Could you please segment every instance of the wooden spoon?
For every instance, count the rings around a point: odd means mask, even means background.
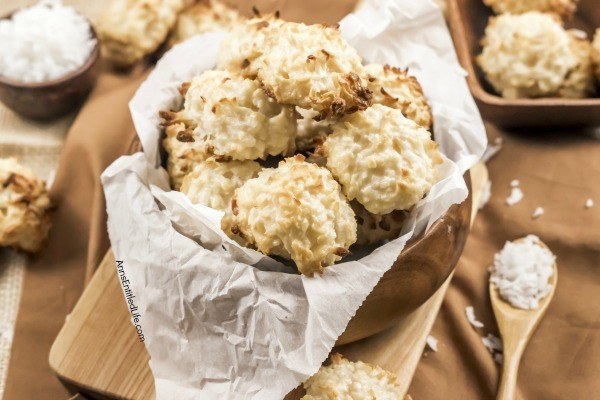
[[[557,280],[557,267],[555,262],[553,268],[553,275],[549,278],[552,286],[550,291],[539,303],[538,308],[531,310],[517,309],[501,298],[494,284],[490,282],[489,286],[490,298],[499,329],[503,344],[503,369],[497,396],[497,400],[511,400],[515,399],[516,386],[519,364],[525,348],[546,311],[555,291]],[[545,244],[540,241],[541,247],[548,248]],[[519,239],[515,242],[523,241]]]

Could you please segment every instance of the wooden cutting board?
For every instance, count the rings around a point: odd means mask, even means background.
[[[154,398],[154,382],[148,363],[149,357],[131,322],[115,270],[114,255],[109,251],[61,330],[52,347],[49,358],[50,366],[63,381],[91,398],[98,399],[112,398],[119,399],[144,400]],[[396,374],[404,392],[408,390],[409,385],[426,343],[426,339],[432,327],[451,279],[452,275],[428,301],[389,330],[363,340],[334,349],[351,360],[359,360],[376,364]],[[476,214],[483,186],[488,176],[486,166],[480,163],[471,170],[473,211],[471,222]],[[302,396],[298,390],[287,396],[285,400],[297,400]]]

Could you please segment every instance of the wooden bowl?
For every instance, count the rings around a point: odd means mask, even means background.
[[[509,100],[496,95],[485,80],[482,72],[475,63],[475,57],[482,52],[480,43],[489,17],[493,15],[492,10],[483,4],[482,0],[448,0],[449,24],[461,65],[468,71],[467,82],[483,117],[490,122],[505,128],[526,127],[560,127],[590,125],[600,125],[600,98],[574,99],[552,98],[526,99]],[[566,24],[566,28],[576,28],[587,32],[589,37],[593,34],[593,30],[600,25],[600,8],[597,0],[580,0],[575,18]]]
[[[429,299],[440,287],[454,269],[464,247],[470,227],[471,203],[471,193],[463,203],[451,207],[446,214],[435,223],[427,233],[410,241],[400,255],[390,270],[386,272],[382,278],[351,320],[345,331],[335,345],[343,345],[372,335],[392,326],[399,319],[415,310]],[[465,174],[467,185],[471,189],[469,174]]]
[[[57,79],[38,83],[26,83],[13,80],[0,75],[0,100],[8,107],[22,116],[34,119],[49,119],[58,117],[67,113],[82,103],[93,87],[99,74],[99,62],[100,55],[99,40],[90,22],[91,33],[96,43],[85,63],[77,69]],[[3,19],[12,18],[11,14]]]

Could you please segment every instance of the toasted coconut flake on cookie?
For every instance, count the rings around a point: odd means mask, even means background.
[[[408,210],[424,197],[431,187],[437,180],[436,166],[443,161],[437,145],[431,138],[430,132],[404,116],[400,110],[377,104],[364,111],[348,115],[333,125],[333,132],[326,140],[323,146],[324,154],[327,158],[327,167],[341,184],[345,193],[349,200],[355,199],[373,214],[387,214],[395,210]]]
[[[296,129],[296,122],[293,108],[280,105],[266,95],[256,80],[245,78],[238,74],[226,71],[205,71],[199,76],[195,77],[186,93],[183,112],[196,126],[193,132],[193,139],[202,145],[206,153],[213,155],[220,160],[251,160],[293,152]]]
[[[51,223],[48,212],[51,206],[45,183],[37,178],[30,169],[18,163],[15,158],[0,159],[0,246],[8,246],[12,248],[29,252],[36,252],[40,250],[46,240]]]
[[[145,56],[155,51],[165,40],[170,30],[175,24],[177,16],[184,6],[184,0],[113,0],[108,7],[98,22],[96,26],[102,45],[103,54],[119,67],[129,67],[139,61]]]
[[[193,168],[194,165],[206,159],[207,155],[203,148],[201,143],[196,142],[193,138],[193,130],[196,126],[192,122],[185,119],[184,113],[164,113],[163,111],[162,116],[170,119],[165,121],[165,137],[162,143],[164,148],[168,155],[167,164],[167,169],[170,179],[171,186],[176,190],[180,189],[183,179]]]
[[[430,107],[424,95],[421,85],[415,77],[408,74],[408,71],[386,65],[375,64],[371,64],[364,67],[365,79],[372,94],[374,104],[381,104],[401,110],[404,115],[408,118],[427,129],[431,129],[432,123],[432,116]]]
[[[484,0],[484,3],[492,8],[496,14],[500,14],[504,13],[519,14],[531,11],[536,11],[550,13],[554,13],[566,19],[571,18],[575,12],[578,0]]]
[[[247,20],[236,9],[220,1],[214,0],[200,2],[186,9],[178,16],[176,24],[170,35],[169,42],[170,46],[183,41],[195,35],[214,31],[223,30],[228,31]]]
[[[497,92],[507,99],[556,96],[571,97],[583,97],[591,90],[589,75],[591,71],[585,56],[587,44],[566,31],[554,15],[537,12],[530,12],[519,15],[505,14],[491,18],[485,32],[485,36],[482,41],[483,51],[477,58],[477,62],[484,72],[487,79]]]
[[[193,204],[201,204],[214,209],[222,211],[227,211],[231,209],[231,203],[235,190],[240,187],[248,180],[256,177],[261,169],[261,167],[256,161],[235,161],[217,162],[214,158],[210,158],[195,165],[192,171],[184,177],[181,192],[185,194]]]
[[[400,386],[395,375],[377,366],[361,362],[352,362],[335,353],[331,357],[331,364],[320,368],[318,372],[304,383],[307,394],[301,400],[331,400],[336,399],[373,400],[396,400],[403,399]]]
[[[339,260],[348,253],[348,249],[356,240],[356,223],[353,211],[342,193],[339,185],[333,178],[328,170],[306,162],[303,156],[297,155],[281,162],[276,169],[263,169],[256,178],[249,180],[236,190],[233,202],[233,230],[265,254],[276,255],[293,260],[302,274],[310,276]]]
[[[371,94],[365,82],[360,76],[362,72],[361,59],[356,50],[346,43],[338,29],[321,25],[307,25],[300,23],[286,22],[274,28],[269,27],[264,37],[264,52],[255,60],[258,77],[268,92],[280,103],[293,105],[305,109],[312,109],[320,113],[318,119],[335,118],[367,108],[371,103]]]
[[[245,22],[239,24],[232,29],[229,34],[221,43],[217,57],[217,68],[230,70],[239,72],[246,76],[252,76],[256,75],[256,69],[254,61],[264,53],[265,49],[265,38],[267,34],[272,34],[272,30],[276,29],[285,22],[280,18],[278,13],[262,16],[259,15]]]

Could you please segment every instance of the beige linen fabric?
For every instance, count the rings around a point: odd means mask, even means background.
[[[56,120],[40,122],[24,119],[0,103],[0,158],[9,157],[18,157],[19,161],[31,168],[40,178],[45,179],[51,178],[57,166],[63,141],[77,111]],[[0,248],[0,399],[3,395],[7,373],[14,328],[20,297],[24,270],[29,258],[14,251]],[[63,3],[75,5],[80,12],[93,19],[101,9],[103,2],[78,0],[80,1],[67,1]],[[15,0],[5,0],[0,3],[0,15],[5,15],[18,8],[35,3],[35,1]]]

